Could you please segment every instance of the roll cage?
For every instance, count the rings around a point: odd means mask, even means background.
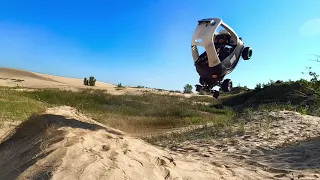
[[[219,34],[218,33],[217,31],[220,26],[222,27],[229,32],[231,36],[230,43],[231,46],[237,46],[239,41],[238,35],[236,34],[234,30],[225,23],[219,18],[206,18],[208,19],[203,19],[198,21],[198,25],[196,29],[195,30],[192,40],[191,46],[192,50],[192,56],[195,63],[199,59],[199,54],[197,46],[201,46],[205,48],[207,54],[208,60],[208,65],[209,67],[213,67],[221,63],[220,59],[218,56],[217,51],[214,45],[215,36]]]

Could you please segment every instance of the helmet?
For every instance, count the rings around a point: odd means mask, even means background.
[[[220,30],[219,34],[223,34],[231,36],[231,34],[226,30]]]

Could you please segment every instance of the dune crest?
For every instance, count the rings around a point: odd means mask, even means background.
[[[7,68],[0,67],[0,86],[11,87],[20,87],[22,91],[33,89],[51,88],[65,90],[69,90],[76,91],[86,89],[95,89],[104,90],[111,94],[117,95],[128,94],[137,95],[142,94],[145,92],[151,92],[161,94],[168,94],[179,95],[189,97],[197,94],[187,94],[175,93],[167,91],[161,91],[151,88],[129,87],[122,88],[118,88],[117,85],[99,81],[99,80],[96,81],[95,86],[84,86],[82,78],[78,78],[66,77],[35,72],[17,69]],[[84,77],[88,77],[89,75],[84,74]],[[95,77],[98,79],[100,77]]]

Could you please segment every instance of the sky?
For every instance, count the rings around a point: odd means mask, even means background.
[[[188,0],[139,0],[135,1],[123,0],[114,1],[108,0],[93,0],[87,1],[63,0],[48,1],[32,0],[28,1],[2,0],[0,4],[0,67],[9,67],[62,76],[83,78],[94,75],[97,80],[115,84],[122,83],[123,85],[134,86],[141,85],[149,87],[177,90],[182,90],[185,84],[197,84],[199,79],[191,54],[191,39],[199,19],[214,17],[222,18],[243,40],[246,46],[250,46],[253,50],[253,57],[248,61],[242,60],[231,74],[227,75],[233,82],[234,86],[239,84],[253,89],[257,83],[269,82],[269,80],[296,80],[306,76],[300,73],[308,66],[313,66],[313,70],[319,70],[320,64],[309,60],[316,59],[311,54],[320,54],[320,25],[319,0],[269,0],[259,1],[253,0],[231,1],[203,0],[194,1]]]

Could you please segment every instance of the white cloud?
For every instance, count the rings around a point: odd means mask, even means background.
[[[320,18],[314,18],[316,19],[312,19],[305,22],[300,28],[300,33],[304,36],[315,36],[320,35]]]

